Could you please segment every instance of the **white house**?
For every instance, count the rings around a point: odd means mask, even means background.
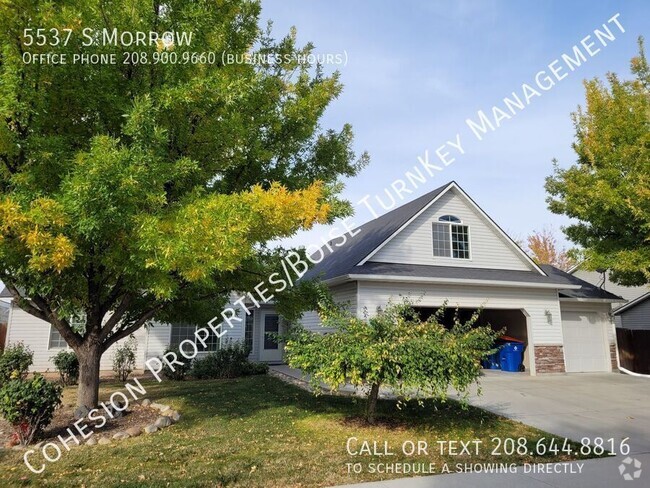
[[[306,274],[303,279],[319,278],[327,283],[336,301],[345,303],[360,318],[402,295],[408,295],[419,300],[417,307],[424,317],[447,302],[449,307],[468,314],[482,306],[482,321],[498,329],[506,328],[506,335],[527,342],[523,363],[528,373],[610,371],[617,366],[615,339],[610,315],[612,304],[622,301],[620,297],[550,266],[538,266],[504,232],[454,181],[364,224],[344,245],[330,253]],[[285,325],[271,304],[256,307],[246,304],[252,311],[228,333],[228,337],[246,342],[252,349],[251,360],[282,363],[283,355],[282,344],[276,344],[269,334],[282,330]],[[53,368],[48,358],[65,345],[56,330],[12,305],[9,319],[8,342],[23,341],[31,346],[35,353],[34,370]],[[137,333],[141,366],[148,357],[161,355],[166,346],[194,336],[195,328],[204,324],[159,324]],[[306,312],[301,323],[311,330],[322,330],[316,312]],[[110,369],[110,349],[102,362],[102,369]]]

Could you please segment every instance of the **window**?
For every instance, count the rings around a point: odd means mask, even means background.
[[[274,336],[279,333],[279,316],[277,315],[268,314],[264,316],[264,344],[263,346],[265,350],[275,350],[279,348],[279,345],[276,338]]]
[[[185,340],[189,340],[195,342],[200,351],[202,347],[201,341],[197,341],[197,337],[195,334],[198,327],[197,325],[185,323],[175,323],[171,325],[170,346],[171,348],[178,347],[181,342]],[[219,338],[212,331],[209,336],[205,340],[207,347],[203,350],[210,351],[216,351],[219,347]]]
[[[462,221],[457,217],[450,215],[445,215],[439,218],[440,223],[441,222],[445,222],[462,223]]]
[[[58,349],[67,348],[67,344],[57,329],[50,325],[50,333],[49,340],[48,349]]]
[[[87,319],[85,312],[77,312],[67,318],[68,322],[72,330],[81,336],[85,331]],[[48,344],[48,349],[62,349],[68,347],[67,343],[55,327],[50,326],[50,332]]]
[[[245,331],[244,342],[247,349],[252,353],[253,347],[254,321],[254,312],[251,312],[251,314],[246,316],[245,325]]]
[[[433,236],[433,255],[437,257],[449,257],[459,259],[470,259],[469,236],[469,231],[468,226],[462,224],[462,221],[457,217],[450,215],[443,215],[438,221],[433,223],[432,238]]]

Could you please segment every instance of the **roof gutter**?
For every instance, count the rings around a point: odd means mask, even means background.
[[[395,275],[350,274],[328,280],[325,282],[330,286],[348,281],[385,281],[411,283],[453,284],[461,285],[465,284],[507,287],[523,287],[534,288],[557,289],[581,289],[581,285],[574,285],[562,283],[542,283],[511,281],[487,280],[462,279],[458,278],[415,277],[410,277]]]
[[[650,298],[650,291],[630,301],[624,305],[616,309],[612,314],[617,315],[631,308],[632,308]]]
[[[617,299],[609,298],[590,298],[568,297],[561,297],[558,299],[562,302],[585,302],[590,303],[588,302],[597,303],[619,303],[626,302],[626,300],[621,298],[615,298]]]

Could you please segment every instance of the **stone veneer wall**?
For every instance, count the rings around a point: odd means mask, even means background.
[[[612,369],[614,371],[618,370],[617,353],[617,346],[614,342],[614,344],[610,344],[610,353]]]
[[[535,345],[534,352],[535,350],[535,363],[536,373],[561,373],[565,372],[565,367],[563,351],[563,346],[559,345]]]

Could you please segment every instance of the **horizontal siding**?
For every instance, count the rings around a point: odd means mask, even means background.
[[[34,354],[34,362],[30,370],[43,372],[48,371],[54,371],[54,367],[49,358],[57,353],[59,349],[48,349],[50,324],[31,315],[16,306],[12,304],[12,306],[9,317],[9,325],[7,335],[7,344],[13,344],[18,342],[22,342],[30,348]]]
[[[21,342],[30,347],[34,354],[34,360],[31,370],[40,372],[55,371],[51,358],[64,348],[48,348],[51,324],[35,317],[16,306],[12,305],[7,336],[7,344]],[[145,354],[147,341],[147,331],[143,327],[134,333],[138,346],[136,367],[139,369],[144,367]],[[102,356],[99,368],[103,371],[111,371],[115,350],[129,338],[125,338],[110,347]]]
[[[370,261],[380,262],[467,267],[496,269],[527,270],[532,269],[531,265],[494,229],[492,225],[453,190],[445,194],[429,208],[412,222],[371,258]],[[433,257],[432,223],[438,221],[439,217],[450,214],[460,218],[469,228],[471,260]]]
[[[645,301],[623,312],[619,315],[622,328],[642,330],[643,329],[650,329],[650,300],[645,300]]]
[[[171,325],[169,324],[156,322],[147,328],[147,333],[146,342],[144,350],[145,357],[145,361],[153,357],[159,357],[163,355],[165,350],[170,345],[171,329]]]
[[[332,287],[331,287],[330,291],[335,302],[339,304],[345,304],[348,311],[352,312],[356,312],[357,308],[357,282],[352,282]]]
[[[355,315],[358,315],[357,298],[357,282],[351,282],[331,287],[330,292],[335,303],[344,305],[349,312]],[[326,332],[331,330],[322,327],[320,317],[316,311],[308,311],[303,314],[300,320],[301,325],[307,329],[318,332]]]
[[[34,353],[33,371],[55,371],[51,358],[62,348],[49,349],[50,324],[31,315],[12,304],[7,335],[7,343],[24,342]],[[137,342],[137,356],[136,369],[143,369],[148,359],[161,356],[170,343],[171,328],[170,324],[154,322],[151,326],[139,328],[133,335]],[[115,350],[129,338],[125,338],[113,345],[103,354],[100,364],[101,371],[111,371]],[[234,328],[224,327],[227,332],[223,337],[224,339],[243,340],[244,336],[244,320],[240,322],[233,321]],[[244,310],[238,310],[238,317],[244,317]]]
[[[507,309],[516,309],[523,310],[528,314],[532,330],[532,340],[534,344],[562,344],[561,314],[556,290],[535,289],[476,286],[442,285],[419,283],[387,283],[359,282],[359,310],[367,309],[369,313],[374,313],[379,306],[385,306],[389,299],[397,300],[401,296],[409,296],[418,300],[418,306],[427,307],[439,307],[448,299],[448,307],[455,307]],[[547,318],[547,310],[551,318],[551,324]]]
[[[611,317],[611,305],[608,303],[573,302],[568,302],[564,301],[560,303],[561,313],[569,313],[574,312],[581,313],[593,313],[597,314],[598,320],[606,327],[608,342],[611,344],[615,343],[615,338],[614,323]]]
[[[321,321],[318,312],[314,311],[308,311],[303,314],[299,322],[305,329],[313,331],[318,331],[322,330],[321,327]]]

